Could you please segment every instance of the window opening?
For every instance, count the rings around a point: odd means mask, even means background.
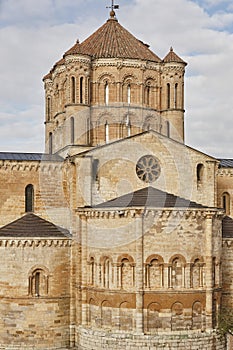
[[[33,212],[34,210],[34,189],[32,184],[30,184],[26,186],[25,191],[25,212]]]
[[[76,85],[75,82],[75,77],[72,77],[71,80],[71,95],[72,103],[75,103],[76,101],[75,86]]]
[[[81,77],[80,80],[80,104],[84,103],[83,102],[83,77]]]
[[[105,104],[108,105],[109,103],[109,87],[108,82],[106,82],[105,87]]]
[[[170,85],[171,84],[167,83],[167,108],[170,109]]]

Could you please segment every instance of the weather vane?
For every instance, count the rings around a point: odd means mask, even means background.
[[[116,0],[112,0],[112,5],[110,6],[105,7],[107,8],[111,8],[111,12],[112,10],[114,12],[115,9],[119,9],[119,5],[114,4],[114,1]]]

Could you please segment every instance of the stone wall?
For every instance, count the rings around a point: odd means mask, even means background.
[[[34,191],[34,213],[58,225],[70,229],[70,223],[69,206],[64,193],[63,172],[63,163],[59,162],[35,161],[7,161],[0,161],[0,212],[1,210],[0,226],[3,226],[21,217],[25,212],[25,189],[29,184],[33,185]]]
[[[132,335],[124,333],[101,332],[93,329],[80,327],[78,331],[80,346],[79,344],[78,350],[88,350],[92,349],[99,350],[109,349],[114,350],[145,350],[149,349],[152,350],[201,350],[199,349],[208,350],[212,349],[215,350],[226,350],[225,340],[221,338],[213,332],[188,332],[190,333],[182,332],[178,334],[164,334],[153,336]]]
[[[151,185],[166,192],[174,194],[197,202],[212,207],[216,206],[216,194],[213,190],[216,185],[216,179],[215,172],[217,163],[209,157],[153,132],[148,132],[108,146],[101,147],[75,158],[74,158],[77,165],[77,190],[78,206],[96,204],[142,188],[147,184],[138,178],[136,172],[136,164],[141,157],[148,154],[156,156],[161,168],[161,173],[157,180],[151,183]],[[93,163],[95,160],[98,164],[95,175],[91,166],[86,167],[87,157]],[[203,167],[203,174],[197,179],[197,167],[200,163]],[[88,201],[91,198],[85,198],[85,191],[92,191],[92,202]],[[184,183],[189,185],[183,187]]]
[[[1,321],[0,322],[0,348],[5,349],[29,349],[36,346],[37,349],[55,349],[69,346],[70,336],[70,252],[70,241],[67,239],[41,239],[37,240],[29,239],[11,239],[0,241],[0,273],[1,277],[0,304]]]

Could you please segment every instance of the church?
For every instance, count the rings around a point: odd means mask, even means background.
[[[0,349],[53,350],[57,349],[98,350],[176,350],[230,350],[219,315],[231,313],[233,305],[233,159],[217,159],[185,144],[184,125],[184,81],[186,62],[170,47],[161,59],[144,43],[136,38],[118,22],[113,6],[106,22],[85,40],[74,44],[43,78],[45,93],[45,153],[0,152],[0,329]]]

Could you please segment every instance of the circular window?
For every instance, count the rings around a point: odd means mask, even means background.
[[[158,179],[161,170],[160,165],[158,161],[154,156],[150,155],[145,155],[138,160],[136,167],[136,172],[138,177],[143,181],[149,183],[153,182]]]

